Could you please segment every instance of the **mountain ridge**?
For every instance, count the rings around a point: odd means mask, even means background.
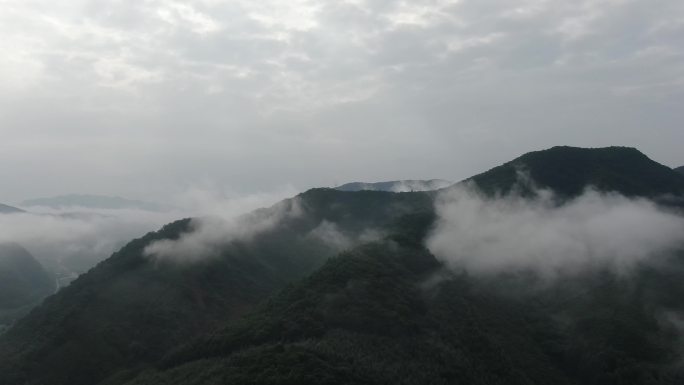
[[[108,209],[138,209],[150,211],[163,211],[169,209],[169,207],[155,203],[138,200],[129,199],[115,196],[110,196],[87,194],[67,194],[51,197],[46,197],[24,200],[20,205],[24,207],[34,207],[38,206],[56,209],[75,208]]]
[[[435,221],[434,201],[441,191],[396,193],[372,191],[347,192],[330,189],[313,189],[266,209],[258,210],[248,216],[269,220],[275,213],[295,208],[302,214],[285,217],[274,226],[248,240],[233,240],[222,244],[217,257],[186,264],[177,264],[151,259],[143,253],[148,245],[159,240],[178,240],[193,231],[193,219],[179,220],[132,242],[52,297],[0,338],[0,381],[9,385],[48,382],[52,384],[120,384],[131,380],[135,383],[175,382],[163,373],[151,373],[134,380],[138,374],[158,365],[160,369],[193,364],[194,358],[178,358],[169,352],[179,346],[193,346],[193,341],[244,318],[263,300],[277,297],[283,288],[306,283],[311,274],[338,274],[318,270],[329,263],[341,263],[357,252],[368,256],[370,277],[383,277],[383,269],[376,270],[375,254],[387,263],[387,256],[403,254],[407,257],[398,271],[430,262],[430,254],[425,251],[421,243]],[[635,150],[599,149],[600,157],[594,151],[561,147],[528,154],[465,181],[493,194],[515,191],[518,165],[528,165],[530,176],[541,175],[539,187],[553,189],[566,196],[581,193],[577,181],[586,178],[585,185],[595,184],[605,191],[625,191],[625,195],[651,197],[679,189],[682,177]],[[366,323],[384,325],[387,320],[382,313],[372,313],[373,306],[382,306],[383,291],[366,307],[359,307],[358,319],[351,319],[356,328]],[[290,356],[281,354],[277,340],[267,339],[244,340],[274,362],[289,362]],[[487,342],[487,335],[475,333],[489,347],[476,354],[478,343],[469,343],[468,354],[485,357],[476,365],[483,365],[490,354],[503,359],[495,350],[511,344],[508,336],[497,342]],[[329,245],[330,238],[365,239],[369,229],[377,230],[380,248],[364,248],[367,241],[344,243],[352,255]],[[508,304],[500,298],[493,307],[478,299],[461,309],[486,312],[475,319],[506,318],[495,309]],[[283,311],[310,304],[313,309],[326,309],[327,304],[300,298],[267,317],[284,317]],[[578,157],[586,160],[570,184],[559,183],[554,177],[558,170],[572,172]],[[325,352],[315,350],[313,355],[288,342],[284,350],[294,352],[313,364],[331,361],[315,359]],[[564,379],[556,367],[540,365],[534,378]],[[534,343],[525,346],[525,352],[538,358],[534,362],[546,362],[550,359],[536,351],[542,348]],[[292,318],[288,327],[299,330],[311,324],[305,319]],[[344,280],[334,285],[333,293],[355,287]],[[335,381],[353,373],[337,366]],[[392,371],[384,369],[376,374],[381,384]],[[404,285],[393,272],[385,283]],[[654,180],[675,185],[644,188]],[[319,343],[338,347],[341,340],[323,340]],[[501,373],[512,373],[516,365],[505,364]],[[436,308],[461,305],[446,302],[435,302]],[[490,330],[498,334],[506,331],[505,323]],[[483,375],[484,369],[472,369],[472,378]],[[553,167],[538,154],[561,163]],[[563,351],[573,359],[586,359],[570,351]],[[329,321],[314,320],[328,331]],[[470,338],[461,331],[449,331],[460,335],[459,339]],[[258,356],[239,356],[252,363]],[[463,354],[448,348],[449,356]],[[523,333],[524,327],[515,325],[516,333]],[[194,378],[198,375],[191,368],[186,372]],[[371,347],[365,347],[367,354],[375,354]],[[492,381],[500,381],[503,377],[493,375]],[[380,332],[387,326],[375,328],[373,333]],[[605,365],[600,359],[590,365]],[[598,370],[587,375],[604,375]],[[477,325],[461,324],[466,329]],[[605,327],[601,319],[596,327]],[[630,357],[636,352],[624,351]],[[436,331],[426,328],[428,335]],[[438,372],[444,368],[430,367]],[[524,378],[515,374],[522,384]]]

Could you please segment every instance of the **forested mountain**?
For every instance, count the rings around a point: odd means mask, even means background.
[[[684,378],[679,362],[681,353],[675,326],[664,323],[654,307],[663,306],[671,311],[684,311],[682,277],[684,263],[680,258],[675,264],[677,272],[651,268],[641,270],[637,279],[641,287],[608,272],[586,275],[571,283],[561,281],[543,291],[529,291],[529,280],[521,277],[501,276],[489,280],[444,272],[430,252],[410,242],[390,241],[363,246],[334,258],[315,274],[275,296],[252,314],[221,331],[200,339],[171,353],[153,370],[145,371],[128,385],[155,384],[437,384],[681,384]]]
[[[675,171],[676,171],[684,175],[684,166],[676,168],[675,167]]]
[[[339,250],[339,244],[329,244],[330,237],[359,238],[373,229],[383,230],[390,227],[393,221],[407,211],[431,211],[431,200],[426,194],[396,194],[381,192],[347,193],[319,188],[241,219],[242,226],[271,220],[285,212],[295,213],[279,220],[277,226],[254,235],[251,239],[228,242],[220,245],[220,254],[188,264],[144,256],[144,248],[156,240],[177,239],[192,226],[191,220],[181,220],[132,242],[52,297],[6,334],[0,342],[0,384],[24,383],[27,379],[54,384],[92,384],[120,370],[134,368],[159,359],[165,351],[192,337],[208,331],[229,320],[242,315],[275,290],[296,279],[306,276]]]
[[[23,212],[23,210],[19,209],[18,208],[2,204],[0,204],[0,214],[17,213]]]
[[[55,282],[34,257],[20,245],[12,243],[0,243],[0,324],[5,324],[11,322],[17,317],[26,312],[28,308],[35,305],[41,300],[54,292]]]
[[[364,190],[377,191],[402,192],[421,191],[428,191],[437,190],[448,186],[452,184],[452,182],[439,179],[432,179],[430,180],[411,180],[393,181],[369,183],[363,182],[355,182],[344,184],[335,188],[336,189],[342,191],[360,191]]]
[[[371,191],[349,192],[327,189],[315,189],[241,218],[236,225],[241,237],[233,237],[218,221],[182,219],[132,242],[49,299],[0,338],[0,383],[5,384],[313,384],[386,383],[559,384],[680,384],[678,318],[684,311],[684,264],[681,256],[667,256],[642,266],[628,279],[615,272],[599,270],[557,282],[543,290],[532,290],[536,277],[512,272],[485,279],[445,268],[423,244],[437,217],[433,203],[439,192],[396,193]],[[533,192],[532,185],[554,190],[559,196],[574,197],[589,186],[630,196],[654,197],[684,192],[684,177],[629,148],[584,149],[559,147],[528,154],[467,181],[486,193]],[[227,234],[208,248],[193,247],[208,234]],[[144,251],[160,242],[173,256],[153,255]],[[525,173],[533,183],[520,182],[519,172]]]

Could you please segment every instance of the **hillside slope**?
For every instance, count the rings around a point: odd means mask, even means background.
[[[490,333],[481,314],[490,309],[474,305],[463,287],[456,284],[448,289],[421,289],[421,285],[440,264],[426,251],[389,242],[367,245],[331,260],[313,276],[273,298],[264,308],[224,331],[186,347],[166,359],[161,372],[143,374],[130,384],[317,384],[402,384],[491,383],[524,384],[531,382],[563,384],[563,377],[558,369],[547,370],[531,375],[522,369],[531,365],[548,366],[548,359],[535,347],[528,349],[523,345],[514,346]],[[520,314],[510,314],[501,308],[500,319],[491,322],[500,322],[523,334],[517,338],[533,339],[520,324]]]
[[[353,239],[370,229],[382,229],[405,211],[431,210],[431,199],[425,194],[395,194],[380,192],[346,193],[333,190],[312,190],[293,199],[287,200],[269,209],[260,210],[242,219],[242,225],[270,220],[284,211],[297,211],[297,215],[282,217],[275,226],[244,239],[233,239],[219,245],[219,255],[187,263],[181,261],[161,260],[145,256],[144,248],[156,240],[178,239],[191,230],[192,221],[184,220],[167,225],[163,229],[132,242],[52,297],[0,338],[0,384],[42,383],[59,384],[93,384],[114,373],[138,367],[159,359],[164,352],[197,335],[207,332],[233,318],[241,316],[273,291],[296,279],[306,276],[338,251],[340,246],[329,242],[329,238],[345,236]]]
[[[334,258],[312,276],[286,289],[252,314],[219,332],[191,343],[167,356],[156,370],[148,370],[127,385],[292,384],[548,384],[680,384],[684,377],[675,364],[679,358],[679,343],[672,338],[677,326],[662,321],[661,314],[652,310],[655,305],[673,311],[684,311],[681,280],[684,263],[676,260],[677,274],[665,269],[644,269],[634,281],[621,279],[609,273],[588,274],[571,282],[557,282],[546,290],[529,290],[529,281],[522,277],[501,276],[485,279],[445,272],[429,252],[414,243],[389,240],[363,246]],[[633,282],[639,282],[642,287],[636,290]]]

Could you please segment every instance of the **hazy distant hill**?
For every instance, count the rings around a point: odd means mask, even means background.
[[[454,183],[445,180],[437,179],[430,180],[406,180],[398,181],[376,182],[372,183],[356,182],[348,183],[334,188],[341,191],[360,191],[364,190],[377,191],[400,192],[421,191],[430,191],[440,189],[448,186]]]
[[[684,166],[676,168],[675,167],[675,171],[676,171],[684,175]]]
[[[24,211],[15,207],[10,206],[2,204],[0,204],[0,214],[15,213],[17,213],[24,212]]]
[[[161,211],[169,209],[166,206],[154,203],[117,197],[95,195],[79,194],[72,194],[60,196],[40,198],[25,200],[20,205],[24,207],[39,206],[57,209],[81,208],[102,209],[135,209],[151,211]]]
[[[34,305],[45,297],[53,293],[55,288],[55,283],[53,279],[30,253],[18,244],[10,243],[0,243],[0,323],[10,321],[18,313],[24,312],[26,308]]]
[[[331,189],[314,189],[246,216],[248,222],[272,219],[285,208],[298,214],[275,221],[275,226],[246,239],[229,240],[217,246],[216,255],[189,264],[155,260],[142,254],[146,246],[158,240],[177,240],[191,230],[191,220],[180,220],[134,241],[47,300],[0,338],[0,383],[9,385],[38,384],[213,384],[456,384],[682,384],[677,355],[681,347],[675,330],[663,319],[684,313],[684,255],[671,263],[642,268],[629,279],[600,271],[529,294],[530,276],[511,274],[489,280],[463,274],[448,273],[422,244],[435,221],[434,201],[437,192],[394,193],[374,191],[347,192]],[[568,197],[579,194],[587,185],[632,196],[650,197],[684,192],[684,177],[631,148],[584,149],[558,147],[531,153],[469,180],[485,191],[507,193],[519,185],[518,171],[526,173],[536,184]],[[376,232],[375,241],[360,245],[349,241],[342,254],[334,243],[345,237],[363,239],[370,228]],[[511,296],[513,292],[528,293],[521,297]]]

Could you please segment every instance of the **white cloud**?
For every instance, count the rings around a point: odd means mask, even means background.
[[[197,34],[204,35],[216,32],[221,29],[221,24],[208,15],[197,10],[191,4],[187,4],[180,2],[170,2],[168,3],[159,3],[159,7],[156,11],[157,15],[164,21],[174,26],[180,26],[188,29]]]
[[[521,271],[527,269],[539,272],[548,277],[580,271],[590,267],[613,268],[624,274],[637,264],[651,258],[663,257],[684,247],[684,217],[657,207],[652,202],[641,199],[629,199],[619,195],[603,194],[589,190],[576,199],[558,206],[552,194],[545,192],[540,199],[532,200],[511,196],[487,199],[468,189],[457,189],[443,194],[436,207],[439,217],[438,223],[427,244],[431,251],[450,266],[480,274]]]
[[[302,209],[297,198],[280,202],[269,209],[260,211],[237,217],[220,217],[216,216],[197,218],[192,219],[190,230],[174,240],[166,239],[154,242],[146,247],[144,251],[146,255],[159,261],[171,261],[179,263],[190,263],[209,258],[218,257],[224,245],[236,240],[248,241],[256,235],[274,228],[287,219],[296,218],[302,215]]]

